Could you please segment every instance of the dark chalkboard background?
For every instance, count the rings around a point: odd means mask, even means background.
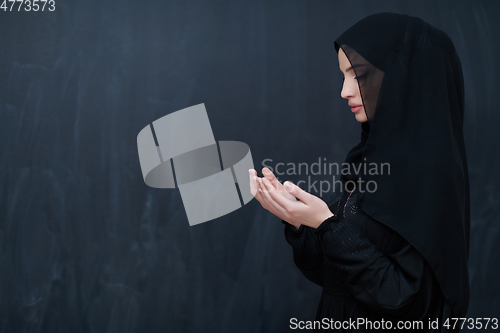
[[[255,200],[230,215],[190,228],[178,190],[160,190],[147,187],[142,179],[135,136],[147,124],[167,114],[195,104],[205,103],[216,140],[238,140],[250,145],[255,166],[260,169],[265,158],[274,160],[266,164],[326,161],[340,163],[359,137],[359,127],[340,95],[341,77],[332,41],[355,22],[372,13],[390,11],[418,16],[449,34],[461,56],[466,88],[466,140],[470,169],[472,208],[470,262],[471,298],[468,318],[500,316],[499,279],[500,219],[498,122],[500,3],[492,1],[337,1],[331,0],[233,1],[70,1],[56,0],[55,12],[15,12],[0,11],[0,332],[287,332],[290,317],[313,320],[321,290],[304,278],[294,266],[291,249],[283,237],[283,225]]]

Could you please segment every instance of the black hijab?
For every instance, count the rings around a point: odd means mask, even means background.
[[[345,162],[365,166],[370,171],[359,175],[343,175],[344,181],[361,178],[364,182],[375,181],[376,189],[359,193],[360,205],[364,212],[397,232],[419,251],[429,264],[438,280],[445,298],[453,310],[456,317],[466,317],[469,300],[468,259],[470,226],[469,181],[463,134],[464,104],[464,86],[460,60],[452,42],[445,33],[416,17],[393,13],[379,13],[367,17],[357,23],[340,36],[335,42],[337,53],[341,47],[355,70],[368,122],[362,124],[361,142],[350,151]],[[382,172],[380,166],[384,163],[390,163],[390,174]],[[380,172],[376,173],[373,168],[378,166]]]

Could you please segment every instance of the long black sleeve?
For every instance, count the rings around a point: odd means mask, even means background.
[[[352,294],[359,300],[373,309],[398,317],[405,315],[411,308],[421,286],[421,282],[424,277],[424,259],[416,250],[396,233],[392,232],[385,233],[385,244],[391,244],[395,243],[402,244],[396,252],[388,254],[382,253],[375,244],[371,242],[365,234],[344,218],[337,219],[331,218],[322,223],[314,232],[320,241],[325,263],[331,264],[342,273],[344,280]],[[387,230],[380,225],[380,229],[383,234]],[[328,279],[328,272],[325,272],[325,279]],[[372,223],[372,228],[376,225]]]
[[[297,229],[284,221],[286,239],[293,249],[295,263],[306,278],[323,287],[324,291],[332,295],[344,295],[349,294],[376,312],[395,317],[409,319],[419,319],[433,306],[439,287],[430,268],[420,253],[396,232],[365,214],[360,207],[355,193],[351,196],[344,195],[341,200],[329,207],[336,215],[324,221],[317,229],[304,226]]]
[[[315,229],[302,225],[297,229],[282,219],[282,222],[285,226],[285,237],[288,243],[292,246],[293,250],[294,261],[296,265],[305,277],[311,281],[323,287],[323,255],[320,243],[319,242],[319,236],[315,233]],[[335,192],[330,198],[328,207],[333,212],[338,209],[340,201],[338,192]]]
[[[321,246],[319,243],[319,236],[314,233],[314,229],[303,225],[302,224],[298,230],[287,222],[282,220],[285,225],[285,237],[287,241],[293,248],[294,261],[296,265],[305,277],[311,281],[323,287],[322,257],[323,257]]]

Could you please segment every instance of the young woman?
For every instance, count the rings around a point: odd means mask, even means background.
[[[295,264],[308,279],[324,288],[317,313],[317,330],[354,331],[414,330],[419,331],[458,331],[462,321],[455,320],[466,316],[469,299],[468,269],[469,227],[469,183],[463,136],[464,92],[460,60],[450,38],[443,32],[418,18],[394,13],[380,13],[369,16],[355,24],[335,41],[340,69],[345,77],[341,97],[347,100],[357,121],[361,123],[361,142],[348,153],[345,163],[351,167],[342,171],[343,187],[336,190],[328,204],[289,182],[279,183],[269,169],[264,168],[262,179],[253,169],[249,170],[252,193],[265,208],[283,220],[286,239],[293,249]],[[390,165],[390,173],[373,172],[373,166]],[[369,191],[360,184],[376,184],[376,189]],[[356,322],[357,326],[344,324],[350,320]]]

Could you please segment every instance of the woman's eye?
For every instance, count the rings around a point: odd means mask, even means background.
[[[354,78],[354,79],[360,81],[358,80],[363,79],[368,75],[365,74],[361,74],[363,75],[359,75],[355,77]]]

